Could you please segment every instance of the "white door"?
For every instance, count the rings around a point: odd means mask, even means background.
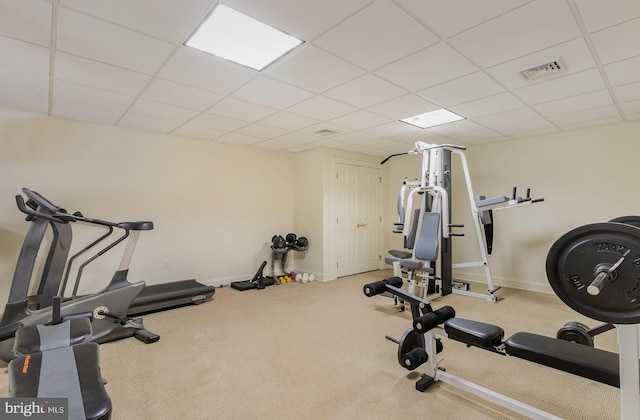
[[[381,177],[379,168],[375,168],[342,163],[337,163],[336,184],[336,237],[337,275],[340,277],[378,269],[380,265],[381,201]]]

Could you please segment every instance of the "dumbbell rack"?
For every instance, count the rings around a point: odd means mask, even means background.
[[[293,250],[299,252],[303,252],[307,250],[307,247],[300,247],[292,243],[286,243],[284,248],[275,248],[271,245],[271,276],[278,285],[280,282],[275,274],[275,261],[279,259],[281,260],[281,270],[284,276],[289,276],[293,274],[286,271],[286,261],[289,251]]]

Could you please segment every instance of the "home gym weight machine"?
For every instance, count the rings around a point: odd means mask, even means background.
[[[492,249],[493,235],[493,211],[518,207],[542,201],[545,199],[531,199],[529,188],[525,197],[517,196],[515,187],[511,197],[500,196],[487,199],[483,196],[474,196],[466,158],[464,154],[465,147],[450,144],[438,145],[416,142],[413,150],[388,156],[381,164],[396,156],[411,154],[422,154],[421,179],[414,181],[404,180],[398,199],[399,220],[394,231],[403,234],[406,248],[412,249],[416,233],[422,230],[422,215],[428,212],[441,213],[440,243],[439,254],[435,261],[431,261],[431,270],[423,270],[428,264],[416,264],[416,255],[403,251],[390,251],[391,257],[384,260],[394,266],[394,276],[401,277],[403,272],[409,272],[409,290],[413,292],[418,283],[414,277],[419,276],[426,280],[419,284],[425,286],[425,297],[433,298],[454,293],[484,299],[495,302],[497,298],[495,294],[500,288],[494,286],[488,259]],[[475,232],[481,256],[481,261],[452,263],[452,244],[451,237],[464,235],[452,232],[452,228],[460,228],[464,225],[451,224],[452,154],[459,157],[466,185]],[[482,267],[487,283],[487,294],[469,291],[464,287],[454,287],[465,283],[453,282],[452,277],[453,268]],[[416,194],[423,197],[417,209],[413,208]]]
[[[398,363],[406,369],[413,370],[422,365],[426,365],[426,372],[416,384],[416,390],[424,391],[436,382],[441,381],[533,419],[559,419],[556,416],[456,376],[444,370],[437,355],[443,351],[441,336],[492,352],[522,359],[620,388],[621,415],[623,420],[637,420],[640,416],[640,228],[621,223],[609,222],[588,225],[576,228],[559,238],[550,249],[546,262],[547,277],[554,291],[564,303],[581,314],[596,320],[615,325],[618,333],[619,354],[555,338],[519,331],[504,341],[504,330],[497,326],[467,319],[456,318],[454,309],[448,306],[433,311],[430,302],[401,290],[402,279],[393,278],[365,285],[363,289],[365,295],[372,296],[387,292],[411,304],[413,326],[398,340],[387,337],[398,344]]]

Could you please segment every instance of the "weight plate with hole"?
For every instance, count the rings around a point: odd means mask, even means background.
[[[582,323],[578,322],[567,322],[563,327],[558,330],[556,337],[559,339],[584,345],[591,347],[594,347],[594,337],[589,334],[590,328],[586,325]]]
[[[640,228],[640,216],[624,216],[616,218],[610,220],[610,222],[621,223],[627,224],[635,227]]]
[[[549,252],[546,262],[547,277],[553,290],[565,304],[583,315],[606,323],[621,324],[629,324],[640,323],[640,229],[626,224],[616,223],[597,223],[579,227],[565,234],[554,243]],[[608,268],[612,269],[611,274],[603,284],[599,293],[595,295],[588,293],[587,289],[598,275]]]
[[[398,363],[403,367],[405,367],[403,359],[403,356],[407,353],[416,348],[425,346],[424,340],[424,336],[414,331],[413,328],[408,328],[402,336],[399,341],[398,348]]]

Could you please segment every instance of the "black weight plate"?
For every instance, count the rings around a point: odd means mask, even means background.
[[[404,365],[403,357],[405,354],[418,347],[424,347],[424,338],[422,334],[415,332],[413,328],[408,328],[402,336],[399,341],[398,348],[398,355],[397,355],[399,364],[406,369],[405,363]]]
[[[622,223],[630,225],[635,227],[640,228],[640,216],[624,216],[616,218],[615,218],[609,221],[611,222]]]
[[[589,333],[590,328],[586,325],[582,323],[578,322],[567,322],[562,328],[558,330],[556,338],[571,342],[573,342],[591,347],[594,347],[594,338]]]
[[[583,315],[603,322],[617,324],[629,324],[640,323],[640,229],[622,223],[595,223],[577,228],[560,237],[550,249],[546,262],[547,277],[553,290],[565,304]],[[587,288],[596,276],[597,267],[602,263],[613,267],[626,253],[626,256],[617,269],[617,278],[613,281],[607,282],[601,292],[596,297],[587,293]]]

